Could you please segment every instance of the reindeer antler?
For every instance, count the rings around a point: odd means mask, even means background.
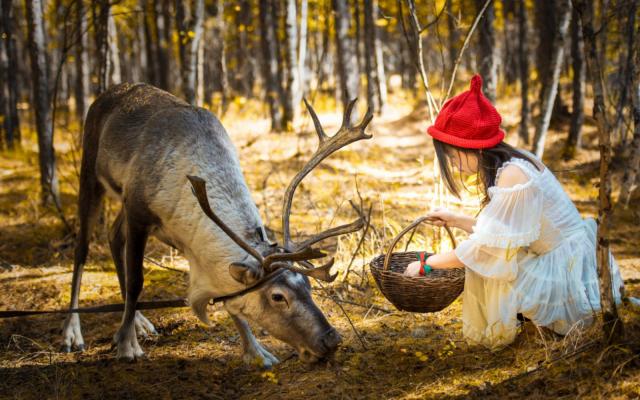
[[[201,177],[188,175],[187,177],[191,183],[193,192],[198,201],[200,206],[205,214],[229,236],[235,243],[246,251],[258,261],[267,272],[271,272],[275,269],[280,268],[284,268],[330,282],[334,279],[327,271],[332,265],[327,266],[325,265],[316,269],[309,270],[289,266],[286,261],[302,261],[326,257],[326,254],[309,246],[305,246],[293,252],[279,253],[275,253],[264,257],[250,244],[232,230],[211,208],[208,198],[206,188],[206,183]]]
[[[337,133],[330,137],[326,135],[316,113],[311,105],[304,99],[305,104],[313,121],[319,141],[319,146],[307,164],[296,174],[287,188],[283,205],[282,222],[284,246],[291,249],[297,249],[314,244],[329,237],[355,232],[364,226],[364,220],[361,212],[359,218],[351,223],[324,231],[297,245],[291,241],[290,228],[290,217],[292,202],[296,189],[305,177],[318,165],[325,159],[340,149],[356,141],[364,139],[369,139],[373,136],[365,133],[365,129],[372,119],[373,115],[370,106],[361,123],[353,127],[350,125],[351,115],[357,99],[352,100],[345,109],[342,124]]]
[[[202,178],[195,176],[187,176],[192,185],[193,191],[204,213],[217,225],[238,245],[258,261],[267,272],[271,272],[280,267],[315,278],[329,282],[335,280],[337,274],[331,275],[330,270],[334,262],[333,258],[320,267],[316,267],[307,260],[322,258],[327,254],[310,247],[314,244],[327,238],[353,232],[362,229],[365,218],[362,211],[351,202],[352,207],[359,213],[359,218],[351,223],[332,228],[322,232],[298,244],[291,242],[289,223],[292,202],[295,191],[303,179],[318,165],[326,158],[341,148],[359,140],[372,138],[364,132],[373,117],[370,107],[361,123],[353,127],[350,123],[351,115],[357,99],[352,100],[345,109],[342,125],[336,134],[330,137],[326,135],[312,106],[304,99],[305,104],[312,118],[319,140],[318,148],[311,158],[303,168],[292,180],[285,193],[282,218],[284,241],[284,246],[280,246],[280,251],[269,255],[265,257],[236,233],[211,209],[206,190],[206,183]],[[296,262],[306,268],[294,267],[288,262]]]

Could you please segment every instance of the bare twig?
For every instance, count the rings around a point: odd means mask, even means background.
[[[328,291],[320,281],[317,281],[320,286],[330,299],[334,301],[338,306],[341,310],[344,315],[351,326],[352,329],[356,335],[362,346],[364,350],[368,350],[368,349],[365,343],[358,330],[357,330],[349,316],[340,302],[332,296],[330,295]]]

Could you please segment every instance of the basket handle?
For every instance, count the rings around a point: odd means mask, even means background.
[[[408,226],[395,237],[386,255],[383,266],[383,271],[387,271],[392,252],[396,245],[405,234],[410,231],[418,225],[424,222],[431,223],[435,219],[428,217],[424,216],[417,219]],[[452,243],[454,248],[457,246],[456,241],[449,227],[445,225],[443,226],[446,230]]]

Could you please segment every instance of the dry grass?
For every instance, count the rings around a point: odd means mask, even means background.
[[[344,271],[360,238],[358,233],[327,243],[327,249],[337,251],[337,267],[343,275],[329,289],[332,296],[340,298],[365,343],[365,350],[337,305],[316,289],[316,300],[345,339],[334,360],[325,365],[306,366],[299,362],[288,347],[257,331],[259,337],[283,362],[268,373],[242,365],[240,341],[232,323],[218,305],[210,310],[211,328],[202,327],[187,309],[149,311],[147,315],[161,334],[142,343],[150,359],[130,365],[116,362],[110,342],[121,318],[118,314],[83,315],[83,333],[89,349],[81,354],[56,353],[63,317],[53,316],[0,320],[0,398],[343,398],[386,398],[539,397],[636,398],[640,396],[639,313],[624,305],[621,309],[627,332],[626,344],[605,349],[599,342],[599,326],[560,338],[526,323],[515,343],[497,354],[465,344],[461,335],[460,299],[441,313],[422,315],[397,312],[378,292],[365,264],[374,256],[384,251],[396,232],[434,205],[445,204],[472,213],[478,202],[471,197],[454,203],[434,189],[432,150],[424,134],[426,111],[412,111],[407,103],[396,104],[392,110],[372,122],[373,140],[356,144],[332,157],[306,180],[296,197],[292,218],[293,231],[309,232],[354,218],[347,199],[357,199],[355,180],[364,199],[374,206],[372,228],[345,281]],[[72,264],[72,239],[66,236],[54,211],[38,206],[36,146],[31,131],[23,151],[0,156],[0,309],[58,308],[67,306]],[[268,226],[279,232],[281,200],[286,184],[314,148],[317,142],[309,120],[300,120],[298,135],[267,133],[268,121],[240,119],[233,108],[223,121],[239,150],[246,178]],[[593,216],[597,211],[597,148],[589,146],[574,162],[561,162],[557,148],[565,127],[550,134],[546,161],[553,170],[571,170],[557,174],[584,214]],[[102,304],[121,301],[106,240],[106,226],[96,232],[83,282],[82,305]],[[616,213],[613,245],[631,295],[640,296],[638,207]],[[75,130],[72,126],[57,137],[65,215],[74,223],[78,155],[74,145]],[[185,274],[146,264],[144,299],[171,298],[185,294]],[[148,255],[168,266],[186,270],[185,260],[154,240],[148,248]],[[413,246],[425,248],[440,240],[427,227],[417,234]],[[340,116],[321,112],[321,118],[331,133]],[[114,218],[114,205],[107,204],[106,220]],[[506,115],[507,128],[516,123],[517,117]],[[509,100],[500,109],[517,109]]]

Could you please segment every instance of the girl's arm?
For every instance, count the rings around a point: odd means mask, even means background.
[[[476,219],[472,217],[445,209],[441,208],[437,208],[425,215],[433,219],[432,223],[437,226],[441,226],[446,225],[464,230],[468,233],[472,233],[473,227],[476,223]]]
[[[450,252],[432,255],[427,258],[426,263],[428,265],[435,269],[462,268],[466,266],[459,260],[454,251],[450,251]],[[408,276],[419,276],[420,268],[420,261],[416,261],[409,264],[404,274]]]

